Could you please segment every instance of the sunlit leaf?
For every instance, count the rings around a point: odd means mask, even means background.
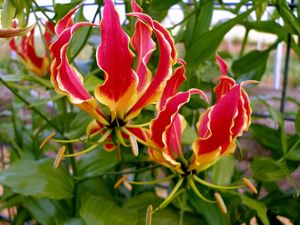
[[[253,173],[255,179],[266,182],[277,181],[281,179],[286,176],[286,175],[280,166],[273,160],[269,158],[263,157],[257,157],[252,161],[251,166]]]
[[[22,159],[12,164],[9,168],[4,171],[0,172],[0,183],[11,188],[14,192],[19,193],[25,196],[33,196],[41,198],[44,197],[55,199],[69,198],[72,197],[73,182],[66,171],[61,167],[55,170],[53,169],[52,164],[53,164],[52,160],[47,160],[45,159],[36,161],[26,160]]]
[[[91,194],[86,194],[82,201],[80,211],[80,215],[85,223],[85,224],[102,225],[137,225],[137,214],[129,210],[121,208],[114,203],[114,202],[99,196],[89,195]]]
[[[256,80],[260,81],[266,69],[267,61],[268,60],[270,51],[269,50],[263,51],[254,50],[244,55],[236,60],[232,63],[232,70],[234,74],[236,79],[243,80]]]
[[[270,223],[267,216],[267,209],[266,205],[262,202],[249,197],[245,195],[241,195],[241,197],[242,203],[246,205],[250,208],[256,210],[258,217],[260,218],[264,225],[270,225]]]
[[[224,35],[234,26],[239,23],[247,17],[253,10],[254,9],[250,9],[245,12],[239,15],[234,18],[227,21],[215,27],[211,30],[203,34],[196,40],[193,43],[186,54],[186,57],[187,65],[191,67],[194,67],[201,63],[206,59],[212,54],[214,54],[219,45],[223,39]]]

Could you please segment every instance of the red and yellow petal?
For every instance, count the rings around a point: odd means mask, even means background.
[[[179,59],[178,60],[178,61],[181,65],[177,68],[171,77],[167,82],[160,99],[159,106],[159,110],[162,110],[166,103],[168,98],[174,95],[178,91],[179,87],[184,80],[186,79],[185,74],[185,63],[183,60]]]
[[[66,52],[69,44],[74,33],[79,27],[86,26],[94,26],[94,24],[82,22],[67,28],[59,34],[57,40],[50,45],[50,51],[54,59],[51,66],[51,81],[56,91],[61,94],[67,95],[71,103],[76,104],[80,108],[85,111],[98,121],[104,124],[109,124],[105,117],[103,113],[97,103],[96,99],[90,95],[83,85],[83,79],[79,72],[75,68],[69,64]],[[65,18],[61,19],[65,21]]]
[[[169,167],[173,168],[174,164],[173,160],[181,154],[181,137],[185,124],[183,118],[178,115],[179,111],[184,104],[188,102],[192,94],[198,94],[206,99],[205,94],[201,91],[197,89],[191,89],[185,92],[180,92],[173,96],[174,97],[169,98],[163,110],[159,112],[156,118],[151,122],[150,127],[150,144],[153,146],[150,150],[150,154],[153,159],[158,159],[161,164],[165,158],[164,164],[167,165],[170,161]]]
[[[138,88],[137,88],[139,95],[144,92],[144,91],[148,86],[150,82],[152,77],[152,72],[148,69],[147,65],[153,52],[155,49],[155,43],[152,39],[151,37],[152,33],[152,28],[148,25],[144,23],[141,21],[136,21],[135,27],[135,31],[131,39],[131,43],[133,47],[137,53],[137,61],[136,72],[138,76],[139,80],[138,84]]]
[[[152,28],[154,32],[158,42],[159,48],[159,62],[157,70],[153,79],[151,83],[145,91],[143,95],[140,97],[136,103],[130,110],[127,114],[126,120],[130,120],[140,113],[143,107],[154,102],[158,101],[162,93],[167,81],[170,77],[172,73],[172,66],[176,61],[176,53],[173,40],[167,30],[158,23],[152,20],[148,15],[141,13],[135,12],[137,13],[130,13],[129,15],[133,16],[147,24]]]
[[[114,120],[117,115],[119,118],[123,119],[125,114],[132,105],[133,105],[137,98],[137,94],[138,78],[132,68],[132,64],[134,55],[129,48],[129,36],[124,32],[120,23],[119,16],[111,0],[106,0],[104,5],[103,18],[101,22],[101,43],[97,50],[97,61],[98,65],[104,72],[104,83],[96,87],[95,92],[95,96],[97,100],[108,107],[111,112],[111,120]]]

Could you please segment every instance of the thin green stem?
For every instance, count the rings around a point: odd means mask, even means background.
[[[187,196],[186,193],[183,193],[181,198],[180,207],[180,216],[179,225],[184,225],[184,218],[185,208],[187,200]]]
[[[43,13],[43,14],[47,19],[49,21],[53,24],[54,24],[52,19],[48,16],[44,9],[39,6],[36,2],[37,1],[33,0],[32,1],[37,9]],[[32,6],[32,9],[35,13],[35,8],[34,10]]]
[[[247,29],[246,29],[242,44],[240,51],[239,56],[242,56],[244,53],[245,48],[247,43],[249,32],[251,30]]]
[[[205,197],[205,196],[200,193],[195,184],[192,176],[188,176],[188,178],[187,176],[188,182],[190,186],[194,192],[199,198],[208,203],[216,203],[216,201],[210,200]]]
[[[63,134],[62,130],[58,127],[52,122],[41,112],[35,107],[33,106],[24,98],[15,90],[10,87],[6,81],[4,81],[0,76],[0,82],[5,86],[20,100],[30,109],[36,113],[44,120],[53,128],[60,133]]]
[[[195,175],[194,174],[193,178],[195,181],[208,187],[216,189],[221,189],[225,190],[236,189],[244,187],[245,185],[229,186],[223,186],[212,184],[203,180]]]
[[[160,183],[171,180],[173,178],[177,176],[177,174],[172,174],[172,175],[165,177],[161,179],[151,181],[141,182],[133,181],[129,182],[130,184],[139,185],[150,185]]]

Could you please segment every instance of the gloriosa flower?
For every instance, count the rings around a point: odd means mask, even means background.
[[[218,160],[222,155],[233,153],[236,147],[235,140],[249,127],[251,120],[251,110],[247,93],[243,89],[244,83],[238,84],[231,78],[227,76],[227,66],[218,55],[217,60],[220,66],[221,76],[217,79],[219,83],[214,89],[217,99],[215,104],[204,111],[201,115],[197,124],[198,136],[192,145],[193,151],[191,158],[187,160],[183,158],[181,143],[181,136],[185,127],[185,120],[179,113],[180,108],[187,102],[192,94],[199,94],[205,97],[203,93],[195,88],[188,91],[175,94],[180,82],[181,78],[176,81],[168,81],[168,87],[174,87],[173,93],[169,92],[168,100],[162,99],[160,110],[157,116],[150,125],[150,155],[153,160],[170,168],[180,174],[192,174],[197,173],[206,169]],[[173,84],[177,81],[177,85]]]
[[[21,57],[22,61],[27,69],[31,71],[40,77],[45,76],[49,69],[50,64],[48,55],[47,54],[46,49],[44,55],[40,56],[38,54],[36,51],[37,47],[35,43],[34,36],[35,26],[33,26],[29,34],[22,37],[21,36],[20,44],[18,44],[15,38],[12,38],[9,43],[10,48],[14,51]],[[45,26],[45,30],[43,36],[47,49],[49,46],[54,33],[54,29],[53,25],[49,22],[46,22]],[[16,21],[13,21],[13,28],[16,28],[17,24]]]
[[[172,77],[172,68],[177,62],[177,55],[172,37],[169,33],[161,24],[142,12],[140,6],[136,4],[135,0],[131,1],[133,12],[128,14],[136,19],[135,30],[131,38],[125,33],[120,23],[119,16],[115,8],[112,0],[105,0],[103,12],[103,17],[100,24],[101,42],[97,49],[96,57],[98,66],[104,73],[104,83],[96,85],[93,96],[83,87],[83,77],[69,62],[66,53],[71,39],[74,33],[79,27],[86,26],[95,26],[97,25],[85,22],[74,23],[71,17],[78,8],[73,9],[62,19],[56,24],[55,31],[58,36],[57,40],[50,46],[50,50],[54,59],[51,68],[51,81],[56,91],[61,94],[68,96],[70,102],[74,104],[91,115],[94,119],[87,128],[87,135],[101,133],[107,142],[105,146],[107,150],[112,150],[115,145],[111,142],[113,137],[117,137],[121,144],[128,145],[123,138],[136,138],[141,141],[145,141],[145,133],[143,129],[132,124],[131,120],[137,116],[145,106],[159,101],[167,81]],[[152,73],[147,66],[152,54],[156,50],[156,45],[152,38],[152,34],[155,34],[159,49],[159,62],[155,73]],[[97,142],[103,141],[103,137]]]

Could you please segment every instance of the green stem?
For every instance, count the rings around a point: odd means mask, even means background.
[[[208,187],[216,189],[221,189],[225,190],[236,189],[244,187],[246,185],[230,186],[223,186],[212,184],[203,180],[195,175],[194,174],[193,178],[195,181]]]
[[[42,12],[45,17],[46,17],[48,21],[52,23],[54,25],[53,21],[47,14],[44,9],[39,6],[36,2],[37,1],[33,0],[32,1],[38,10]],[[32,9],[35,13],[35,8],[34,10],[32,6]]]
[[[52,122],[41,112],[35,107],[33,106],[24,98],[15,90],[10,87],[6,81],[4,81],[0,76],[0,82],[5,86],[20,100],[30,109],[36,113],[44,120],[53,128],[60,133],[63,134],[62,130],[60,129]]]
[[[245,47],[248,39],[249,31],[251,30],[247,29],[246,29],[242,44],[241,49],[239,55],[240,56],[242,56],[244,53]]]
[[[180,205],[180,216],[179,225],[184,225],[183,220],[184,222],[184,216],[185,208],[187,200],[187,196],[185,192],[184,194],[183,192]]]
[[[161,179],[151,181],[141,182],[137,182],[135,181],[129,182],[130,184],[139,185],[150,185],[160,183],[171,180],[173,178],[178,175],[174,174],[172,174],[172,175],[165,177]]]
[[[199,198],[208,203],[214,203],[217,201],[210,200],[208,199],[200,193],[195,184],[192,176],[188,176],[188,178],[187,176],[188,182],[190,186],[194,192]]]

